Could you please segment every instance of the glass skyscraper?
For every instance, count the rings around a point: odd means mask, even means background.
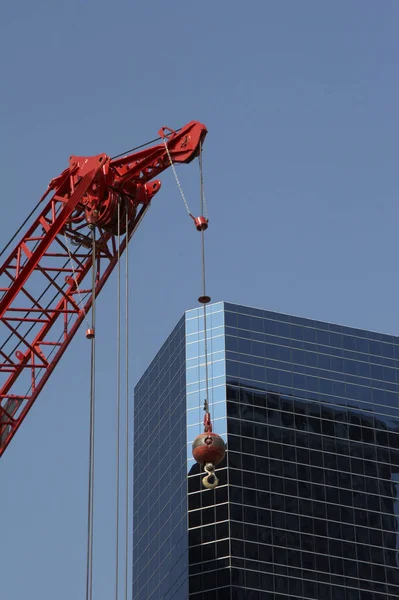
[[[399,338],[227,303],[217,303],[207,307],[209,387],[209,402],[214,428],[227,443],[227,457],[217,470],[220,483],[216,491],[202,488],[200,468],[191,458],[191,442],[202,430],[205,388],[203,308],[186,312],[139,382],[135,391],[133,600],[275,600],[292,599],[399,600],[399,380]]]

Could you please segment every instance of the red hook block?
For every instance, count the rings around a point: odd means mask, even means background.
[[[208,220],[204,216],[194,217],[190,215],[194,222],[196,229],[200,232],[205,231],[208,227]]]

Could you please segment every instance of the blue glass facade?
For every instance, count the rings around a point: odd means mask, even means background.
[[[206,396],[204,331],[203,308],[186,312],[187,372],[187,429],[188,510],[189,580],[189,598],[200,599],[205,598],[202,592],[206,589],[207,598],[212,599],[214,594],[221,598],[230,598],[230,556],[231,552],[229,522],[229,508],[227,460],[217,467],[219,486],[214,490],[205,490],[200,482],[204,474],[192,458],[191,449],[192,442],[197,435],[203,432],[203,403]],[[207,307],[207,325],[209,381],[209,409],[212,417],[213,429],[227,442],[226,352],[225,343],[224,310],[223,302]]]
[[[203,404],[205,397],[205,378],[203,310],[197,309],[186,313],[162,347],[135,388],[134,431],[133,592],[134,600],[186,600],[189,593],[189,559],[187,473],[195,467],[191,452],[192,441],[203,429]],[[209,401],[215,428],[227,442],[224,321],[223,302],[207,307],[207,338],[209,386]],[[222,481],[226,474],[226,468],[220,470]],[[224,494],[226,490],[226,484],[220,486]],[[218,489],[217,500],[221,496]]]
[[[187,550],[186,415],[185,410],[186,388],[185,359],[185,325],[183,317],[168,338],[135,388],[134,419],[134,459],[133,564],[133,599],[147,600],[186,600],[188,587],[187,579],[188,559]]]
[[[198,600],[266,600],[299,599],[392,600],[399,597],[399,387],[399,338],[225,303],[208,306],[210,392],[209,397],[215,430],[227,440],[227,458],[218,471],[221,485],[213,491],[201,488],[199,468],[191,459],[191,441],[201,430],[205,381],[202,310],[189,311],[179,325],[180,403],[187,420],[179,424],[185,457],[180,451],[181,481],[179,510],[181,529],[179,552],[172,550],[175,556],[186,556],[179,564],[182,595],[166,595],[168,587],[158,586],[159,596],[137,595],[133,598],[192,598]],[[143,572],[143,562],[161,563],[155,545],[143,561],[141,538],[135,537],[136,576]],[[147,371],[148,387],[155,390],[151,375]],[[144,397],[141,381],[136,396]],[[169,451],[169,441],[165,439],[165,451]],[[160,475],[167,466],[164,461]]]

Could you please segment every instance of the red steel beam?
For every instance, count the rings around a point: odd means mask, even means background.
[[[97,276],[94,297],[99,294],[148,208],[153,196],[160,188],[160,182],[152,179],[171,165],[169,155],[173,162],[189,163],[197,155],[207,132],[205,126],[193,120],[177,133],[164,128],[161,133],[168,145],[168,153],[162,144],[113,160],[104,154],[93,157],[71,157],[69,167],[58,177],[52,180],[41,202],[53,191],[51,197],[11,252],[0,269],[0,392],[0,456],[4,453],[92,306],[91,271],[95,259]],[[120,247],[116,233],[118,203],[120,208],[121,226]],[[96,231],[96,257],[92,256],[92,228]],[[129,226],[125,232],[126,215]]]

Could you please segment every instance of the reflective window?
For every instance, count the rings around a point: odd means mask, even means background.
[[[135,388],[134,447],[133,580],[133,597],[141,597],[156,600],[168,589],[166,598],[185,599],[189,586],[183,582],[188,570],[187,511],[186,505],[187,491],[185,480],[186,441],[185,430],[185,405],[186,387],[185,364],[185,336],[184,319],[182,319],[167,340]],[[172,488],[170,482],[179,472],[176,464],[180,466],[180,483]],[[155,486],[149,486],[149,482],[156,482]]]
[[[201,470],[191,457],[191,442],[202,429],[205,392],[205,351],[202,308],[189,311],[158,354],[136,387],[135,432],[135,544],[133,578],[140,597],[173,599],[243,599],[248,600],[308,598],[391,600],[399,596],[399,381],[399,338],[226,303],[207,306],[208,338],[209,399],[215,431],[226,436],[228,455],[218,470],[221,485],[215,490],[205,490],[201,483]],[[171,487],[169,466],[176,460],[176,442],[184,448],[179,459],[181,485]],[[151,493],[143,475],[157,482]],[[162,452],[157,441],[163,440]]]
[[[232,557],[248,562],[242,564],[243,572],[232,575],[237,588],[253,587],[261,593],[273,589],[279,597],[355,598],[399,596],[399,579],[393,557],[398,547],[399,503],[397,489],[399,482],[398,466],[399,432],[397,365],[393,363],[395,339],[373,339],[366,333],[324,324],[285,322],[266,322],[269,313],[259,310],[259,318],[266,317],[263,326],[257,323],[256,333],[265,337],[252,341],[248,335],[254,316],[234,313],[234,307],[230,304],[226,345],[227,400]],[[269,571],[267,588],[262,586],[260,572]],[[253,575],[244,578],[249,560],[253,561]],[[393,565],[388,573],[384,564]]]

